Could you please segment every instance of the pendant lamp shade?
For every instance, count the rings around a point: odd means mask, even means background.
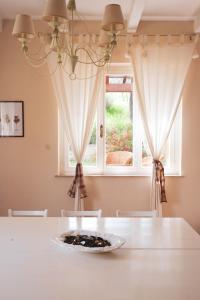
[[[58,22],[60,18],[61,19],[63,23],[63,19],[67,19],[67,8],[65,0],[46,0],[46,2],[42,19],[45,21],[50,22],[55,20],[56,18]]]
[[[106,31],[120,31],[124,29],[125,28],[124,24],[124,20],[121,9],[120,5],[116,4],[110,4],[106,6],[103,19],[102,25],[102,29]]]
[[[28,15],[23,15],[19,14],[17,15],[16,16],[15,21],[12,34],[16,37],[18,38],[25,37],[29,39],[33,38],[35,34],[34,25],[32,20],[30,16]]]

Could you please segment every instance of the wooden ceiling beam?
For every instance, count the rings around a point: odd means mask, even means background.
[[[194,25],[194,32],[199,33],[200,33],[200,9],[199,11],[196,17],[195,16]]]
[[[132,0],[132,6],[130,12],[128,16],[127,23],[127,28],[128,32],[136,32],[137,30],[137,28],[141,19],[145,4],[145,0]]]

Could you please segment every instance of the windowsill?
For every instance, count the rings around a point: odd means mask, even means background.
[[[152,175],[148,174],[85,174],[84,177],[149,177]],[[165,177],[185,177],[185,175],[181,174],[165,174]],[[74,177],[74,174],[55,174],[55,177]]]

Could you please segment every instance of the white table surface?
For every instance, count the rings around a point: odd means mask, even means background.
[[[93,218],[78,219],[74,218],[0,218],[0,300],[80,300],[84,299],[109,300],[180,300],[200,300],[200,237],[183,219],[177,218],[150,219],[104,218],[100,220]],[[102,254],[75,253],[56,244],[51,240],[57,235],[69,230],[76,229],[78,225],[82,229],[87,229],[114,233],[120,235],[126,239],[127,243],[121,248],[112,253]]]

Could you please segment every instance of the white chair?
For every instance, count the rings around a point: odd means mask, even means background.
[[[116,216],[119,217],[146,217],[153,218],[157,217],[157,212],[156,210],[150,211],[125,211],[117,210],[116,212]]]
[[[48,215],[48,211],[47,209],[43,210],[35,211],[29,210],[17,211],[19,210],[8,209],[8,216],[11,217],[30,217],[28,216],[33,217],[47,217]]]
[[[70,211],[62,209],[61,210],[61,216],[64,217],[96,217],[100,218],[102,214],[102,210],[101,209],[93,211]]]

